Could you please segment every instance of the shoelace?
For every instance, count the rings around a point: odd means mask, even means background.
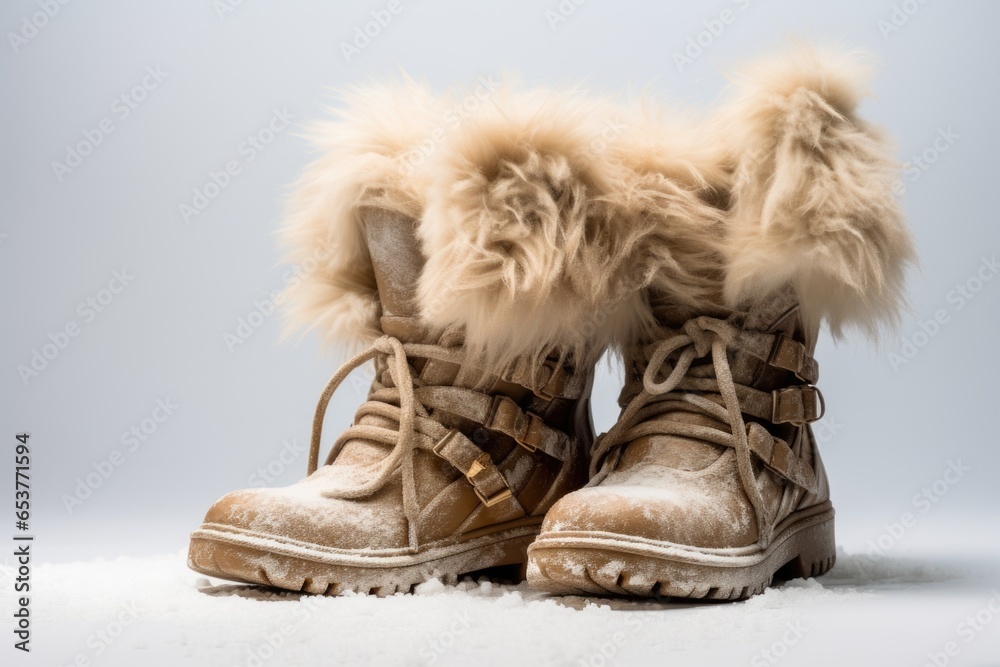
[[[354,369],[381,354],[387,356],[389,373],[394,386],[388,387],[376,382],[376,388],[356,413],[356,422],[368,415],[377,415],[397,423],[398,430],[357,422],[345,429],[333,445],[324,464],[332,463],[349,440],[362,439],[392,445],[389,455],[371,466],[371,475],[366,481],[354,486],[336,487],[325,492],[329,497],[350,499],[368,496],[382,488],[400,466],[402,471],[404,513],[411,528],[415,523],[419,509],[416,500],[416,485],[413,469],[413,454],[417,448],[431,449],[449,430],[429,416],[427,409],[415,398],[414,383],[408,360],[412,356],[461,363],[463,356],[461,351],[428,344],[403,343],[393,336],[381,336],[367,349],[345,362],[329,381],[320,396],[314,416],[307,473],[311,475],[317,470],[323,423],[327,407],[335,391]],[[416,546],[416,534],[410,530],[410,546]]]
[[[643,388],[629,402],[616,424],[596,441],[592,454],[590,486],[599,483],[614,469],[610,455],[629,442],[641,437],[655,434],[684,436],[731,447],[735,450],[740,479],[757,516],[762,540],[766,539],[763,527],[769,523],[769,514],[755,477],[749,440],[728,358],[728,349],[736,344],[739,332],[735,326],[724,320],[703,316],[689,320],[684,324],[682,333],[667,338],[655,347],[646,366],[642,380]],[[646,422],[650,418],[677,408],[691,411],[692,408],[730,426],[730,433],[715,428],[677,421]],[[692,362],[709,354],[712,358],[714,377],[691,377]],[[663,381],[657,382],[657,375],[668,365],[667,358],[679,352],[677,360]],[[709,399],[702,393],[693,393],[689,390],[721,394],[724,406]]]

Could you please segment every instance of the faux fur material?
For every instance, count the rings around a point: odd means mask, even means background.
[[[453,134],[435,167],[420,233],[429,260],[420,282],[420,298],[425,318],[438,325],[463,324],[470,349],[500,363],[524,353],[539,355],[555,350],[581,358],[598,354],[606,343],[642,326],[647,317],[639,290],[654,280],[685,303],[694,303],[707,289],[700,247],[690,237],[706,238],[706,226],[719,216],[697,198],[696,187],[688,188],[648,169],[637,170],[623,160],[623,146],[617,145],[628,113],[605,100],[590,98],[577,91],[520,95],[501,89],[488,105]],[[635,152],[635,163],[640,163],[645,144]],[[691,173],[680,164],[670,164],[675,170]]]
[[[717,143],[704,141],[702,125],[688,113],[645,98],[628,106],[628,113],[620,123],[620,134],[607,148],[622,167],[622,187],[613,190],[608,199],[623,220],[627,220],[636,239],[630,253],[631,261],[643,279],[635,282],[650,288],[625,322],[621,342],[625,347],[637,340],[649,340],[656,336],[661,324],[649,309],[649,298],[669,304],[674,314],[690,316],[705,311],[707,304],[721,302],[726,210],[731,171],[726,164],[726,154]]]
[[[589,321],[622,290],[622,266],[596,252],[606,236],[600,232],[611,224],[608,211],[595,200],[617,184],[613,167],[590,152],[587,144],[598,132],[608,113],[605,104],[572,92],[517,95],[509,87],[496,91],[487,104],[449,134],[447,143],[430,172],[426,209],[418,231],[428,260],[418,288],[423,318],[436,325],[462,324],[471,351],[499,364],[522,353],[542,354],[555,345],[580,353],[589,334],[607,321]]]
[[[285,259],[294,266],[284,296],[288,326],[285,333],[318,329],[323,344],[353,347],[368,344],[381,334],[378,319],[381,312],[371,260],[365,242],[360,211],[364,205],[379,206],[413,216],[420,215],[423,197],[404,176],[412,151],[428,138],[442,114],[442,101],[423,86],[408,80],[400,84],[351,89],[343,93],[344,105],[334,112],[335,119],[312,126],[308,136],[323,155],[305,170],[291,197],[281,235],[288,252]]]
[[[326,342],[365,343],[379,334],[380,305],[360,213],[363,206],[379,206],[415,217],[425,265],[413,290],[414,306],[432,328],[462,327],[468,347],[492,366],[522,355],[543,356],[556,351],[587,361],[615,338],[627,345],[647,335],[657,326],[648,299],[698,312],[707,306],[765,297],[789,282],[797,289],[806,323],[814,328],[825,318],[835,335],[851,324],[870,334],[899,317],[905,266],[915,255],[891,187],[898,173],[886,140],[854,114],[869,73],[856,54],[833,55],[801,47],[791,54],[758,62],[740,73],[738,97],[709,121],[699,121],[647,101],[623,105],[576,90],[518,93],[513,85],[493,84],[473,92],[456,89],[439,96],[412,82],[349,91],[336,120],[318,126],[313,134],[324,155],[304,174],[291,204],[283,238],[291,249],[288,259],[299,268],[287,295],[292,327],[317,328]]]
[[[805,320],[814,330],[824,318],[836,338],[846,326],[854,326],[874,337],[882,326],[895,324],[904,305],[903,284],[906,265],[915,259],[914,249],[892,189],[899,172],[890,146],[880,132],[854,115],[859,101],[864,97],[870,73],[865,56],[857,53],[830,53],[799,45],[793,52],[754,63],[737,76],[742,92],[715,127],[722,143],[728,144],[735,167],[728,238],[725,295],[731,305],[766,295],[789,281],[796,287]]]
[[[308,169],[292,202],[284,234],[293,264],[303,265],[321,249],[324,260],[287,293],[292,327],[318,328],[326,342],[365,343],[378,334],[379,303],[358,207],[377,204],[419,217],[417,229],[426,263],[414,295],[424,321],[437,328],[464,327],[467,346],[491,368],[523,355],[538,357],[557,352],[587,362],[613,338],[646,326],[651,318],[640,290],[651,283],[692,307],[714,287],[708,274],[719,265],[718,249],[705,251],[705,240],[719,238],[720,211],[701,200],[707,181],[686,157],[672,157],[671,146],[649,139],[667,136],[652,126],[651,117],[574,90],[517,93],[512,85],[497,85],[485,100],[458,89],[436,98],[412,83],[403,90],[384,87],[350,92],[338,120],[320,126],[314,134],[326,155]],[[471,111],[461,105],[478,98]]]

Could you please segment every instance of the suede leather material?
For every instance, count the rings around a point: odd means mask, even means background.
[[[743,413],[748,423],[761,423],[770,434],[788,443],[790,452],[815,474],[816,489],[811,493],[772,470],[758,456],[753,458],[753,476],[768,516],[761,524],[739,474],[735,449],[697,437],[655,433],[658,424],[669,426],[670,422],[728,431],[730,424],[679,407],[648,418],[639,425],[655,432],[629,441],[620,448],[605,478],[564,498],[550,510],[543,525],[543,538],[562,532],[606,533],[703,549],[725,549],[767,544],[776,526],[793,513],[829,501],[829,487],[809,424],[776,424]],[[732,312],[727,319],[742,332],[782,333],[811,353],[816,337],[807,337],[801,322],[793,289],[787,288],[743,311]],[[754,355],[737,347],[729,351],[728,359],[734,381],[765,393],[802,382],[790,371],[769,365],[757,349]],[[633,362],[622,398],[623,406],[633,398],[642,384],[641,352],[633,351]],[[709,376],[709,361],[702,357],[691,366],[690,376]],[[668,326],[677,324],[676,311],[666,310],[664,332],[675,331]],[[709,393],[711,401],[723,403]]]

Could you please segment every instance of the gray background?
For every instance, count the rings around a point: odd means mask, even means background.
[[[863,113],[895,134],[901,160],[927,151],[934,164],[905,176],[904,204],[922,256],[922,271],[909,279],[914,313],[880,351],[866,351],[859,340],[835,346],[824,336],[819,353],[829,417],[820,432],[839,515],[839,541],[861,551],[907,511],[920,519],[892,547],[897,553],[946,547],[953,537],[970,551],[996,534],[996,395],[999,280],[989,281],[960,309],[948,294],[1000,250],[995,209],[998,99],[1000,4],[986,1],[843,1],[585,2],[553,29],[545,12],[559,10],[559,1],[486,3],[399,0],[402,11],[349,63],[340,50],[385,2],[331,3],[246,0],[226,14],[205,2],[69,2],[15,52],[8,36],[0,47],[0,156],[0,275],[3,321],[0,337],[0,445],[24,429],[32,434],[35,558],[53,561],[180,550],[214,498],[251,483],[258,467],[281,469],[275,483],[292,483],[305,472],[306,455],[280,460],[286,442],[306,448],[314,401],[339,360],[318,355],[315,337],[280,345],[280,317],[272,316],[232,353],[223,340],[268,292],[281,287],[283,271],[274,235],[286,190],[313,155],[291,128],[281,133],[188,225],[178,211],[229,159],[241,159],[240,143],[266,126],[274,108],[287,109],[298,126],[323,116],[324,89],[407,72],[438,87],[514,70],[530,83],[554,85],[582,79],[600,88],[650,88],[685,103],[708,106],[725,85],[719,68],[771,50],[789,34],[870,48],[884,64]],[[151,416],[159,398],[176,402],[178,409],[71,513],[61,499],[121,445],[121,434]],[[51,165],[107,117],[116,127],[77,168],[59,181]],[[24,383],[16,370],[71,321],[81,329],[38,376]],[[727,8],[736,18],[681,72],[672,58]],[[135,279],[90,323],[77,308],[123,268]],[[617,369],[605,367],[596,390],[596,423],[604,431],[616,416]],[[958,460],[971,468],[925,512],[912,498]],[[142,81],[146,67],[157,67],[168,75],[125,119],[112,104]],[[347,382],[332,402],[327,432],[348,424],[366,382]],[[0,12],[3,33],[22,31],[24,20],[40,11],[38,1],[4,2]],[[921,347],[909,362],[894,369],[889,357],[915,336]],[[920,337],[920,322],[942,309],[949,320],[932,336]],[[878,22],[891,20],[895,8],[914,12],[899,29],[884,35]],[[949,131],[958,138],[935,154],[935,137]]]

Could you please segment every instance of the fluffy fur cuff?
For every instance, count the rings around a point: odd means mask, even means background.
[[[333,113],[336,119],[314,125],[308,135],[322,156],[304,171],[289,201],[281,238],[288,251],[286,259],[292,266],[291,277],[283,295],[288,323],[287,332],[317,330],[323,343],[355,347],[372,342],[380,334],[379,317],[381,313],[374,273],[366,244],[361,211],[365,205],[378,206],[413,216],[420,215],[422,195],[405,176],[402,159],[428,137],[442,113],[441,102],[423,86],[407,82],[349,90],[343,94],[349,103]]]
[[[518,93],[510,86],[484,82],[475,90],[436,95],[414,83],[350,90],[338,117],[313,131],[324,156],[307,170],[296,190],[284,234],[296,272],[288,297],[291,325],[319,329],[325,342],[366,342],[378,335],[381,310],[363,226],[365,206],[383,207],[413,217],[425,265],[412,292],[412,310],[433,328],[463,327],[470,349],[499,363],[522,355],[541,356],[556,350],[586,360],[615,338],[633,342],[656,326],[646,300],[649,286],[663,301],[695,311],[725,302],[732,307],[767,295],[790,282],[797,290],[806,323],[815,329],[825,318],[836,336],[847,325],[872,334],[899,318],[906,265],[915,258],[892,188],[898,172],[886,140],[854,113],[868,81],[868,69],[856,54],[835,55],[800,47],[791,54],[754,63],[739,75],[736,98],[708,122],[694,122],[646,104],[622,106],[575,91]]]
[[[712,291],[708,274],[719,265],[704,249],[704,240],[719,237],[707,229],[720,223],[720,211],[700,199],[706,187],[701,171],[650,138],[663,136],[647,117],[576,91],[517,93],[509,86],[435,96],[416,85],[402,89],[380,88],[350,91],[339,120],[320,126],[315,133],[325,156],[307,171],[293,200],[285,233],[292,263],[301,264],[320,251],[323,260],[288,293],[292,325],[318,328],[327,342],[363,342],[377,335],[380,310],[370,259],[363,240],[363,206],[380,206],[415,216],[425,265],[413,293],[415,309],[431,327],[463,326],[471,351],[499,364],[521,355],[542,356],[556,351],[589,361],[615,336],[626,335],[649,319],[640,290],[652,282],[688,305]],[[464,103],[476,99],[474,111]]]
[[[854,53],[832,54],[800,46],[794,52],[754,63],[738,75],[739,97],[721,113],[721,121],[715,126],[720,142],[729,145],[734,169],[728,238],[725,295],[731,305],[767,294],[789,281],[796,287],[805,321],[814,328],[825,318],[836,337],[845,326],[855,326],[874,337],[883,324],[895,324],[903,303],[904,268],[916,257],[892,187],[899,173],[889,145],[879,132],[854,114],[859,101],[864,96],[870,73],[863,56]]]

